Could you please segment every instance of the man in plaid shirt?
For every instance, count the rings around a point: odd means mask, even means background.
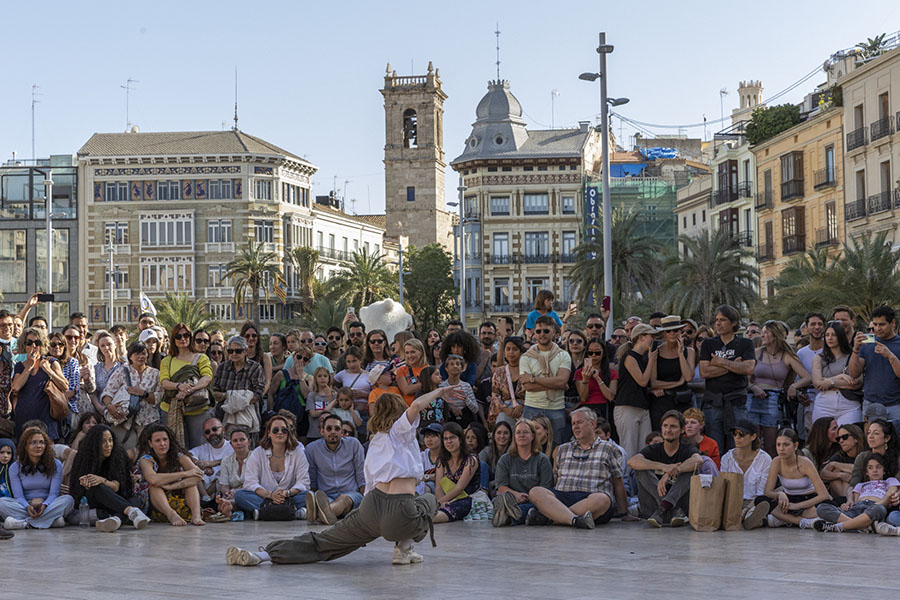
[[[596,414],[589,408],[583,407],[571,413],[571,423],[575,440],[558,446],[555,453],[555,474],[556,484],[553,490],[537,486],[528,492],[529,500],[536,507],[527,512],[526,525],[546,525],[551,523],[592,530],[596,523],[602,524],[608,522],[616,514],[616,503],[620,514],[627,512],[627,500],[622,477],[622,452],[614,445],[596,436]]]

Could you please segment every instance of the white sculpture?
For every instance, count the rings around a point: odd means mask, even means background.
[[[361,308],[358,316],[365,325],[367,332],[377,328],[385,331],[389,344],[393,341],[394,336],[400,331],[404,331],[412,327],[413,320],[401,304],[390,299],[386,299]]]

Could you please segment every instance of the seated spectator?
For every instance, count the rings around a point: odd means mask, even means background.
[[[535,427],[537,439],[540,451],[546,455],[552,462],[555,457],[555,448],[553,427],[548,417],[544,415],[539,415],[531,420]]]
[[[742,520],[744,529],[753,529],[761,526],[766,519],[767,513],[764,509],[757,511],[754,500],[765,493],[765,488],[772,459],[768,454],[760,449],[761,445],[759,435],[758,426],[746,419],[740,419],[730,431],[734,439],[734,448],[728,451],[721,459],[721,472],[738,473],[743,476],[743,495]]]
[[[841,449],[829,457],[820,473],[824,481],[836,499],[849,497],[851,489],[849,483],[852,475],[854,461],[859,454],[865,451],[865,444],[861,428],[853,424],[845,424],[838,429],[837,441]]]
[[[73,498],[86,498],[90,508],[97,511],[96,529],[100,532],[113,532],[119,529],[124,521],[130,521],[137,530],[144,529],[150,521],[149,517],[132,503],[132,479],[130,471],[130,461],[124,448],[116,438],[109,426],[101,424],[90,429],[82,442],[73,463],[69,478],[69,492]]]
[[[869,424],[866,437],[869,450],[858,454],[855,460],[849,484],[854,487],[859,483],[864,481],[866,460],[871,453],[881,454],[885,456],[885,464],[888,474],[892,473],[900,480],[900,468],[898,464],[900,460],[900,441],[897,437],[895,428],[892,423],[880,418],[875,418]],[[900,525],[900,519],[896,524],[891,520],[891,524]]]
[[[491,477],[491,493],[495,489],[493,484],[496,474],[496,465],[499,460],[509,449],[512,439],[512,428],[507,421],[500,421],[494,427],[491,433],[490,442],[479,454],[479,458],[482,463],[482,469],[486,465]]]
[[[490,487],[491,472],[486,462],[482,460],[480,455],[488,447],[488,434],[486,429],[481,423],[473,422],[468,425],[465,430],[466,442],[468,450],[479,458],[480,466],[480,482],[481,488],[487,491]]]
[[[450,422],[443,427],[442,438],[443,442],[439,460],[436,467],[436,498],[439,508],[438,512],[433,519],[434,524],[463,520],[472,508],[472,494],[478,491],[480,484],[480,464],[476,456],[468,448],[462,428],[458,424]]]
[[[482,350],[478,340],[471,334],[465,331],[455,331],[447,334],[442,343],[440,372],[443,379],[447,380],[449,376],[447,369],[447,360],[450,355],[455,355],[463,359],[463,368],[459,375],[460,379],[468,384],[474,389],[478,386],[479,363],[482,357]]]
[[[427,408],[420,415],[420,423],[423,427],[429,424],[434,423],[442,424],[445,420],[447,407],[442,397],[436,397]],[[440,387],[442,380],[439,370],[433,366],[427,366],[420,373],[420,390],[416,393],[416,397],[429,393]]]
[[[306,504],[307,520],[311,523],[321,522],[327,525],[332,525],[340,518],[359,506],[365,492],[364,453],[362,446],[355,438],[343,436],[342,421],[338,415],[332,414],[323,420],[323,437],[313,442],[305,448],[308,464],[309,490],[305,497]]]
[[[114,370],[110,376],[102,393],[101,402],[106,408],[110,426],[119,443],[127,450],[135,448],[141,433],[146,426],[159,421],[159,411],[156,405],[156,393],[159,386],[160,374],[158,370],[148,365],[149,353],[146,345],[140,342],[134,342],[128,349],[127,358],[128,364]],[[129,413],[130,396],[140,396],[137,412]]]
[[[11,465],[8,472],[9,484],[13,497],[0,497],[0,516],[5,519],[3,527],[7,530],[16,530],[30,527],[40,529],[65,526],[64,516],[74,508],[73,497],[59,494],[62,478],[62,463],[55,458],[51,438],[39,427],[30,427],[22,432],[17,450],[17,458]],[[33,352],[28,352],[29,359]]]
[[[252,444],[249,431],[245,426],[236,426],[230,431],[229,442],[233,452],[222,459],[219,470],[217,482],[217,492],[216,500],[218,509],[226,518],[234,520],[234,502],[235,492],[243,487],[244,481],[244,472],[251,449]],[[241,511],[239,520],[244,519]]]
[[[662,443],[645,447],[629,459],[628,464],[635,472],[640,506],[640,515],[648,520],[651,525],[658,528],[666,524],[676,528],[684,524],[689,503],[690,474],[701,465],[702,460],[697,448],[694,444],[682,438],[684,426],[684,416],[679,411],[670,411],[662,417]]]
[[[449,414],[445,414],[445,419],[453,420],[462,426],[467,426],[470,422],[484,420],[481,410],[474,393],[473,387],[467,382],[460,379],[467,363],[461,355],[452,354],[447,356],[442,367],[447,372],[447,378],[438,387],[444,387],[459,386],[464,395],[464,402],[451,402],[446,405],[449,409]]]
[[[609,421],[603,417],[598,415],[595,430],[597,437],[614,445],[619,451],[622,457],[621,461],[624,485],[628,496],[632,496],[636,495],[636,490],[633,479],[633,472],[627,465],[628,457],[624,449],[616,441],[612,439],[612,429]],[[624,518],[627,520],[633,520],[626,517]]]
[[[342,421],[349,421],[356,427],[362,426],[363,422],[359,411],[354,408],[354,393],[351,388],[343,387],[338,390],[335,406],[330,407],[331,414],[338,417]]]
[[[530,500],[529,491],[538,487],[548,489],[553,489],[553,470],[549,458],[539,450],[535,428],[532,421],[520,420],[515,427],[514,441],[510,444],[508,450],[498,459],[496,476],[497,496],[493,499],[494,513],[491,524],[495,527],[523,524],[528,513],[534,506]]]
[[[233,452],[230,444],[225,438],[225,429],[219,419],[213,417],[206,420],[203,425],[203,434],[206,442],[191,449],[190,454],[195,460],[195,464],[204,472],[203,481],[200,487],[201,496],[209,497],[215,494],[217,487],[217,481],[222,460]]]
[[[174,526],[185,526],[188,518],[192,525],[200,526],[206,525],[202,518],[201,501],[197,486],[202,480],[203,473],[180,447],[170,429],[159,422],[144,429],[143,436],[145,442],[139,462],[141,473],[148,486],[148,492],[151,505],[151,519],[156,522],[168,522]]]
[[[346,364],[346,368],[338,372],[334,375],[334,381],[338,387],[346,387],[352,390],[354,399],[364,403],[367,402],[371,388],[369,381],[368,373],[362,367],[362,360],[363,354],[361,349],[355,346],[352,346],[345,352],[344,357]]]
[[[15,458],[15,445],[12,439],[6,438],[0,438],[0,498],[8,498],[12,497],[12,493],[9,478],[9,469]]]
[[[431,493],[435,493],[435,481],[436,465],[439,458],[442,442],[442,434],[443,428],[441,424],[433,422],[419,429],[425,448],[421,453],[424,474],[423,480],[417,487],[417,494]]]
[[[838,507],[824,502],[817,507],[817,514],[821,518],[814,523],[815,530],[829,532],[838,532],[864,530],[874,526],[875,531],[881,535],[900,536],[900,528],[884,522],[891,499],[900,490],[900,481],[885,472],[885,456],[878,454],[871,454],[866,461],[866,480],[856,485],[852,491],[852,498]]]
[[[41,329],[28,326],[18,340],[18,348],[26,353],[26,359],[22,362],[15,362],[10,390],[16,393],[16,400],[14,404],[15,436],[21,436],[24,430],[24,422],[33,419],[39,419],[46,425],[48,435],[51,440],[61,439],[57,421],[51,417],[50,400],[44,388],[50,382],[60,391],[64,393],[70,388],[57,359],[45,355],[48,349],[48,340]],[[19,461],[25,460],[21,455]]]
[[[521,417],[525,399],[525,386],[520,384],[520,358],[526,351],[521,337],[510,336],[503,341],[501,351],[497,355],[497,366],[494,370],[491,382],[491,402],[488,417],[489,424],[499,421],[505,421],[512,426]]]
[[[274,411],[275,398],[277,393],[289,384],[296,384],[298,399],[302,402],[308,397],[313,377],[305,372],[305,368],[312,353],[308,348],[302,348],[292,354],[293,362],[290,367],[284,366],[274,372],[268,395],[268,408]]]
[[[306,404],[309,422],[306,439],[310,442],[321,437],[320,426],[320,420],[329,407],[334,405],[336,398],[336,392],[333,387],[331,374],[325,367],[317,367],[314,373],[311,388]]]
[[[718,444],[711,438],[703,434],[703,430],[705,425],[705,417],[703,412],[696,408],[690,408],[684,411],[685,425],[685,438],[694,443],[699,448],[701,455],[709,457],[715,464],[717,468],[720,468],[720,454]]]
[[[352,422],[342,421],[342,435],[345,437],[350,437],[355,439],[359,439],[355,426]]]
[[[244,487],[235,493],[235,502],[237,506],[257,519],[264,500],[269,499],[275,504],[290,502],[294,505],[296,518],[301,519],[306,518],[305,497],[310,484],[309,467],[303,445],[297,439],[293,429],[289,424],[287,418],[281,415],[275,415],[266,422],[265,433],[259,445],[250,455],[244,471]]]
[[[535,506],[527,512],[526,525],[544,525],[551,524],[566,525],[584,529],[593,529],[595,525],[607,523],[616,513],[616,503],[621,514],[627,512],[627,499],[622,478],[621,455],[617,447],[597,437],[595,431],[597,416],[591,408],[584,407],[574,410],[570,417],[575,440],[560,445],[556,450],[555,467],[557,478],[554,488],[547,488],[540,485],[529,490],[528,498]]]
[[[821,503],[831,498],[813,462],[798,452],[799,440],[797,433],[790,429],[781,429],[776,438],[777,455],[771,463],[764,496],[757,498],[755,511],[763,510],[768,516],[768,527],[776,527],[794,525],[804,528],[812,528],[816,519],[816,507]]]
[[[376,364],[368,371],[368,377],[371,387],[368,397],[368,404],[374,403],[381,394],[386,393],[402,394],[400,390],[396,385],[396,380],[393,368],[389,365]]]
[[[839,450],[839,446],[837,442],[838,428],[837,420],[833,417],[825,416],[814,421],[810,429],[805,447],[801,450],[802,454],[812,461],[817,471],[821,471],[830,456]]]
[[[652,431],[645,437],[645,446],[648,446],[661,443],[664,441],[662,435],[659,431]]]

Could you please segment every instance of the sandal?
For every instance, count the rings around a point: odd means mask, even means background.
[[[231,519],[219,511],[215,513],[208,516],[204,515],[204,521],[211,523],[221,523],[230,521]]]

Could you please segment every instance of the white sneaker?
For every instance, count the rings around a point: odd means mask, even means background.
[[[767,517],[767,526],[771,528],[788,526],[789,524],[776,518],[774,515],[770,514]]]
[[[129,518],[136,530],[141,530],[146,528],[150,521],[150,519],[144,512],[139,509],[135,507],[129,514]]]
[[[121,527],[121,521],[118,516],[113,516],[105,519],[98,520],[95,525],[96,530],[99,532],[114,532]]]
[[[66,526],[66,523],[64,518],[62,517],[58,517],[52,522],[51,527],[54,528],[61,528]]]
[[[27,521],[23,520],[16,519],[11,516],[6,518],[4,522],[3,527],[8,530],[16,530],[25,529],[27,526]]]
[[[416,563],[421,563],[425,560],[423,556],[414,551],[413,547],[411,545],[406,551],[402,550],[399,546],[395,546],[392,562],[393,565],[406,565]]]
[[[880,535],[887,536],[900,536],[900,527],[895,526],[883,521],[878,522],[874,523],[874,528],[876,533]]]
[[[262,562],[261,558],[255,553],[248,550],[240,549],[239,547],[231,546],[226,550],[226,564],[240,566],[257,566]]]
[[[811,529],[815,528],[815,522],[823,520],[819,518],[811,518],[813,519],[805,518],[801,518],[799,525],[799,528],[804,529]]]
[[[297,509],[295,515],[297,520],[305,520],[307,516],[307,509],[303,507]]]

